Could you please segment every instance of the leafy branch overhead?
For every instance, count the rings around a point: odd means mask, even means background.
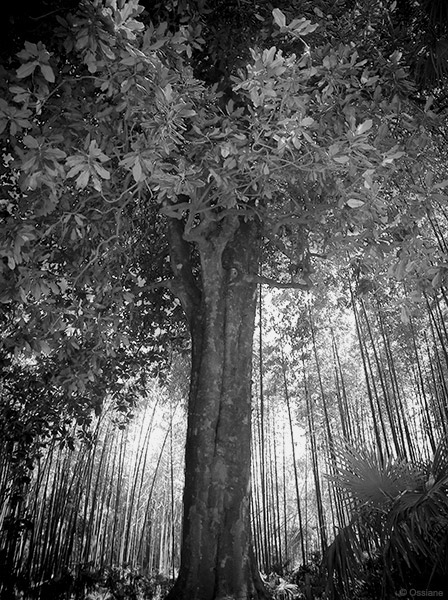
[[[88,299],[96,297],[105,311],[125,307],[132,312],[150,283],[159,286],[164,274],[148,282],[140,264],[135,264],[133,238],[147,207],[156,207],[161,216],[182,221],[184,239],[197,243],[238,216],[262,221],[267,242],[298,263],[312,256],[325,255],[344,237],[355,252],[370,247],[396,248],[392,235],[404,218],[417,223],[428,202],[428,185],[405,205],[399,203],[396,191],[409,181],[404,172],[420,178],[422,148],[432,145],[426,126],[436,127],[437,118],[429,103],[423,112],[407,100],[414,89],[398,50],[387,56],[354,38],[334,46],[323,42],[326,29],[334,26],[321,11],[316,12],[317,22],[301,16],[290,21],[280,9],[273,9],[274,38],[251,50],[251,62],[233,75],[233,99],[194,77],[191,58],[202,44],[196,25],[173,32],[166,24],[143,26],[141,6],[134,0],[120,8],[118,4],[97,0],[81,3],[78,11],[59,20],[51,46],[27,42],[17,57],[20,64],[3,84],[0,106],[0,127],[5,158],[12,168],[11,196],[5,203],[7,214],[0,250],[4,262],[2,302],[19,301],[24,333],[36,330],[51,348],[51,336],[84,335],[79,316],[96,318],[98,307]],[[308,285],[309,279],[289,277],[288,268],[284,274],[274,273],[265,280],[285,286]],[[32,301],[44,293],[48,305],[44,321]],[[111,348],[122,345],[123,335],[113,339],[104,332],[101,343]],[[443,194],[446,181],[432,181],[433,193]],[[83,306],[78,317],[70,302]],[[295,53],[287,49],[291,41],[300,50]],[[39,343],[30,346],[39,352]]]

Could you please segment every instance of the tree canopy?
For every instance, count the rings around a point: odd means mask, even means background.
[[[251,31],[254,44],[248,68],[242,67],[248,53],[223,69],[233,88],[232,94],[209,83],[214,78],[195,54],[201,54],[200,19],[187,26],[185,15],[174,33],[163,23],[145,28],[140,19],[143,9],[136,3],[82,3],[76,13],[60,16],[51,43],[27,42],[4,80],[1,120],[5,169],[14,176],[4,174],[2,306],[14,308],[4,345],[45,355],[57,355],[75,365],[80,390],[98,375],[106,358],[125,353],[129,342],[148,330],[141,318],[157,332],[156,311],[143,311],[155,298],[148,288],[156,286],[170,271],[165,236],[167,216],[182,224],[186,241],[193,242],[230,223],[234,216],[261,220],[267,245],[266,255],[280,249],[289,264],[283,284],[308,283],[311,259],[344,239],[348,247],[363,248],[365,255],[397,249],[397,238],[414,241],[419,222],[427,207],[423,201],[430,193],[442,195],[445,184],[418,161],[431,145],[434,117],[429,100],[423,110],[409,99],[416,93],[398,49],[386,56],[375,38],[375,28],[387,21],[385,8],[369,11],[369,27],[361,10],[334,14],[306,6],[307,16],[288,22],[280,9],[274,10],[274,28],[258,12],[243,23]],[[411,183],[416,192],[411,203],[396,191]],[[179,275],[173,263],[174,278],[166,287],[179,290]],[[158,292],[159,302],[172,314],[166,294]],[[206,70],[204,83],[194,74]],[[289,276],[296,269],[298,276],[292,282]],[[214,30],[203,26],[209,38]],[[210,56],[225,56],[217,49]],[[424,183],[417,182],[424,170]]]

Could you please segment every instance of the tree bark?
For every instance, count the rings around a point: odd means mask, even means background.
[[[246,222],[233,218],[215,225],[195,241],[200,260],[200,277],[195,278],[187,259],[189,253],[179,223],[172,223],[170,237],[172,264],[177,283],[177,291],[189,321],[192,340],[192,359],[186,449],[183,527],[180,571],[174,587],[168,596],[169,600],[245,600],[267,598],[256,566],[251,543],[250,512],[251,384],[252,350],[256,301],[256,285],[252,280],[258,269],[260,241],[259,225],[254,221]]]

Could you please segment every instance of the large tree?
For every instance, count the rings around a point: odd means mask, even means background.
[[[270,17],[255,12],[244,23],[255,49],[239,46],[230,63],[205,60],[203,50],[212,30],[201,2],[189,22],[145,24],[137,1],[84,1],[76,12],[59,17],[51,42],[28,42],[6,71],[0,113],[8,196],[2,202],[2,302],[6,308],[4,351],[53,359],[49,385],[77,400],[87,398],[91,387],[138,346],[145,354],[145,339],[153,341],[161,331],[155,311],[173,315],[165,289],[181,304],[191,336],[191,383],[189,392],[181,568],[170,599],[261,598],[265,595],[251,549],[250,518],[251,360],[257,285],[262,283],[301,288],[309,287],[313,261],[343,241],[352,252],[371,253],[398,248],[394,234],[405,227],[407,239],[417,235],[423,195],[405,205],[393,190],[401,164],[418,177],[425,168],[414,159],[430,139],[424,127],[434,119],[429,109],[415,109],[409,99],[415,91],[398,51],[384,55],[372,25],[386,18],[380,5],[367,14],[346,6],[337,15],[303,6],[310,14],[287,17],[277,8]]]

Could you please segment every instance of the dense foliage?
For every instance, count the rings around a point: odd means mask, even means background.
[[[252,51],[253,64],[234,79],[234,102],[195,79],[189,63],[202,42],[193,24],[172,34],[163,24],[145,30],[138,17],[142,9],[135,3],[120,6],[84,3],[72,16],[59,17],[50,46],[29,41],[19,54],[20,66],[6,75],[1,120],[6,164],[13,177],[4,174],[2,302],[5,309],[4,350],[51,356],[59,365],[52,369],[55,383],[81,396],[94,380],[125,361],[138,362],[138,348],[149,345],[150,331],[166,342],[166,328],[160,328],[160,317],[176,313],[168,296],[152,289],[170,276],[163,218],[156,218],[157,209],[166,216],[185,220],[185,237],[193,240],[234,213],[263,219],[269,243],[286,257],[289,272],[307,285],[313,249],[324,254],[340,240],[372,259],[399,248],[403,257],[396,271],[407,269],[413,258],[419,225],[429,207],[427,200],[444,192],[443,173],[418,160],[424,147],[428,153],[433,117],[429,101],[424,113],[405,100],[415,92],[397,51],[386,57],[369,34],[357,45],[350,41],[361,26],[359,12],[348,13],[336,24],[333,15],[315,9],[316,25],[303,18],[287,23],[282,11],[273,12],[277,26],[290,40],[283,51],[274,47]],[[421,269],[437,283],[443,280],[443,271],[434,260],[429,272],[425,264]],[[411,184],[415,193],[405,201],[398,191]],[[302,54],[306,34],[312,39]],[[384,14],[371,14],[381,24]],[[269,34],[261,27],[261,40]],[[163,344],[152,342],[155,352]]]
[[[156,23],[166,18],[174,32],[163,24],[143,30],[149,16],[136,4],[84,4],[68,18],[62,4],[52,17],[51,40],[28,42],[18,55],[21,67],[10,60],[5,80],[2,123],[5,154],[4,240],[3,306],[14,300],[26,307],[25,318],[16,315],[10,323],[16,333],[4,345],[46,353],[52,346],[49,333],[54,330],[60,355],[75,363],[79,387],[102,370],[100,355],[112,355],[143,332],[145,343],[157,312],[146,285],[169,276],[168,251],[163,242],[164,219],[156,219],[157,210],[177,218],[188,214],[187,234],[198,219],[223,220],[223,209],[237,210],[266,219],[265,235],[284,251],[295,269],[310,269],[306,237],[309,231],[324,248],[349,234],[370,256],[412,244],[429,198],[444,191],[443,170],[436,179],[427,165],[416,162],[434,132],[430,100],[422,111],[409,100],[419,93],[408,77],[399,51],[394,51],[384,29],[389,20],[382,6],[347,11],[344,5],[330,13],[321,8],[301,7],[307,17],[289,23],[278,8],[271,26],[265,7],[244,17],[233,7],[210,10],[190,7],[154,6],[149,13]],[[235,45],[242,56],[233,57],[210,45],[227,43],[212,26],[213,19],[244,32],[260,50],[252,51],[253,67],[241,69],[252,57],[244,44]],[[399,190],[411,182],[415,191],[411,204],[396,197]],[[227,61],[217,76],[216,65],[204,65],[204,56]],[[396,190],[385,204],[386,180],[392,179]],[[208,86],[210,81],[227,82],[221,93]],[[400,46],[411,47],[403,27]],[[147,304],[152,301],[150,315],[144,317]],[[399,21],[400,6],[391,15]],[[26,32],[36,40],[37,31]],[[395,164],[404,158],[402,170]]]

